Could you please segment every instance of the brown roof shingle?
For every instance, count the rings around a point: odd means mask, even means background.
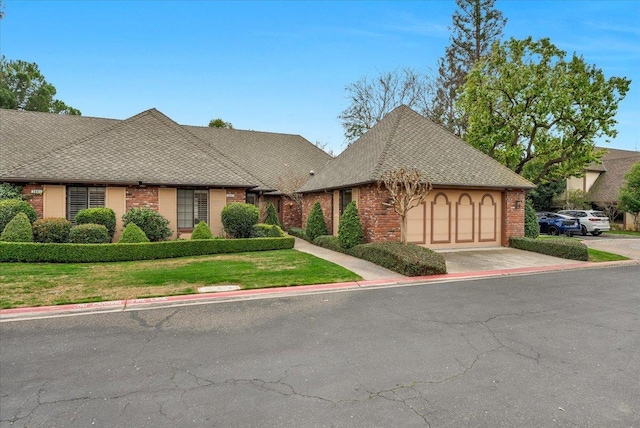
[[[624,185],[625,181],[624,177],[636,163],[640,162],[640,152],[636,152],[616,149],[606,149],[607,153],[603,156],[602,160],[603,170],[590,189],[589,188],[588,196],[591,201],[599,205],[604,206],[617,201],[620,189]]]
[[[533,184],[471,146],[440,126],[405,106],[400,106],[392,111],[305,184],[299,191],[307,192],[351,186],[378,181],[384,171],[400,167],[415,168],[434,185],[497,188],[535,188]]]

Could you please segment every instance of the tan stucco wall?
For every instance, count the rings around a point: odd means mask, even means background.
[[[567,181],[566,187],[567,191],[572,190],[581,190],[585,192],[588,192],[598,178],[601,172],[589,171],[586,172],[584,177],[570,177]]]
[[[591,188],[600,175],[600,172],[588,172],[585,174],[584,181],[584,185],[585,187],[583,191],[588,192]]]
[[[209,226],[214,237],[215,236],[223,236],[224,234],[221,218],[221,212],[227,202],[227,194],[225,189],[209,189]]]
[[[169,227],[172,231],[171,239],[175,239],[177,236],[177,189],[173,188],[158,188],[158,212],[169,221]]]
[[[579,177],[570,177],[567,181],[566,187],[567,191],[572,190],[583,190],[584,185],[584,181],[582,177],[578,178]]]
[[[43,218],[66,218],[66,186],[62,185],[43,185]]]
[[[118,242],[123,230],[123,224],[122,217],[126,210],[126,188],[122,187],[107,187],[105,191],[105,206],[112,209],[114,211],[116,218],[116,233],[115,231],[113,242]]]

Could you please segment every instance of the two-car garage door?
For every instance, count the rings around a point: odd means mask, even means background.
[[[408,241],[418,244],[423,244],[430,248],[463,247],[497,246],[501,245],[502,221],[502,193],[498,191],[458,190],[433,190],[423,205],[410,209],[407,221],[407,233]]]

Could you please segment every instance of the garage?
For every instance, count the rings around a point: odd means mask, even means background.
[[[426,202],[409,211],[407,222],[408,241],[431,248],[500,246],[502,233],[502,193],[498,191],[476,190],[464,190],[436,189],[429,194]]]

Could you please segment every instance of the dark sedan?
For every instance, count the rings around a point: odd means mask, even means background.
[[[578,219],[565,215],[549,212],[537,212],[538,221],[540,226],[540,233],[546,233],[550,235],[555,235],[564,234],[570,237],[575,234],[577,235],[581,233],[581,227],[580,222]]]

